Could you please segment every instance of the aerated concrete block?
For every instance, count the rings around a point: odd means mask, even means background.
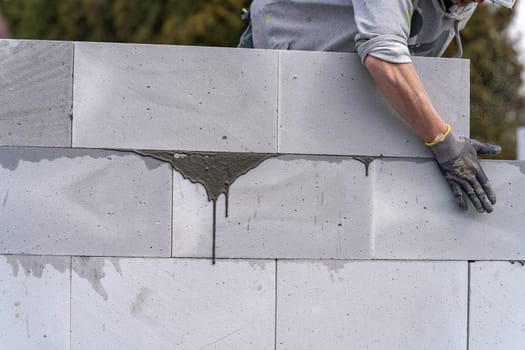
[[[279,120],[279,153],[349,155],[430,157],[431,155],[422,142],[401,120],[394,110],[390,107],[361,63],[357,54],[312,52],[281,51],[280,55]],[[469,135],[469,66],[467,60],[427,58],[414,58],[414,64],[437,110],[445,120],[451,124],[456,134]]]
[[[170,165],[148,158],[143,158],[135,154],[111,151],[71,149],[19,148],[0,147],[0,223],[0,252],[7,254],[80,255],[113,256],[170,256],[171,232],[172,171]]]
[[[467,262],[406,262],[364,261],[360,262],[334,261],[316,262],[310,261],[278,262],[277,273],[277,349],[323,349],[418,350],[422,349],[433,350],[465,350],[467,341],[467,309],[468,275]]]
[[[73,43],[69,42],[7,40],[0,40],[0,107],[0,145],[48,146],[71,147],[71,142],[72,77],[73,67]]]
[[[522,262],[476,262],[471,264],[470,317],[470,333],[469,350],[520,350],[525,348],[525,268]]]
[[[219,261],[213,266],[210,260],[184,259],[135,259],[107,260],[100,258],[73,258],[72,310],[72,347],[79,350],[99,348],[116,350],[151,349],[258,349],[265,350],[274,348],[275,324],[275,261]]]
[[[228,217],[225,216],[225,197],[221,196],[217,204],[217,257],[230,258],[370,258],[371,211],[372,205],[370,201],[372,191],[370,178],[366,177],[364,165],[350,158],[338,157],[294,156],[288,155],[268,159],[236,180],[229,190]],[[204,190],[186,180],[175,180],[174,219],[174,255],[179,256],[211,256],[213,208],[207,200]],[[178,222],[192,223],[183,228]],[[191,212],[178,206],[193,208]]]
[[[208,201],[206,190],[202,185],[193,183],[183,178],[183,175],[174,170],[173,225],[173,231],[172,254],[176,257],[211,257],[212,249],[213,213],[213,206],[212,202]]]
[[[12,256],[0,256],[0,319],[0,349],[7,349],[70,350],[70,268],[71,258],[59,257],[44,257]]]
[[[477,213],[470,204],[469,210],[465,212],[457,207],[452,192],[433,161],[385,160],[375,160],[371,166],[371,173],[374,178],[373,192],[374,214],[374,257],[381,259],[418,259],[487,260],[522,260],[525,256],[525,232],[523,228],[525,213],[525,198],[521,189],[525,188],[525,163],[513,161],[482,161],[482,165],[490,180],[497,199],[493,214]]]
[[[221,207],[218,208],[217,225],[217,255],[223,257],[284,258],[330,258],[343,259],[366,258],[370,257],[371,204],[370,200],[371,188],[370,178],[366,178],[364,165],[353,159],[341,157],[282,156],[267,160],[256,168],[238,179],[230,189],[229,198],[229,216],[225,218]]]
[[[73,145],[77,147],[93,147],[214,151],[275,153],[277,149],[277,52],[271,51],[224,48],[90,43],[75,43],[75,71]]]

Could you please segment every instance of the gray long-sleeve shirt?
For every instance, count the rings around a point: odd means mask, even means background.
[[[455,35],[459,38],[459,32],[470,18],[476,7],[474,3],[464,7],[452,6],[447,8],[443,0],[259,0],[254,0],[250,8],[253,43],[254,47],[261,48],[301,50],[357,52],[363,61],[368,54],[392,63],[411,63],[410,55],[431,56],[441,56]]]

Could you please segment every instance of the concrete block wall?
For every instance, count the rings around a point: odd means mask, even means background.
[[[521,194],[525,184],[525,162],[483,161],[499,200],[491,215],[456,210],[451,193],[423,145],[386,104],[354,54],[123,44],[1,40],[0,47],[0,287],[0,349],[395,349],[522,349],[525,345],[525,304],[522,295],[525,247],[525,202]],[[452,59],[415,59],[415,65],[436,106],[458,133],[469,134],[469,61]]]

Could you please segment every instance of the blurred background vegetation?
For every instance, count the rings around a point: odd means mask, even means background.
[[[247,23],[240,18],[243,7],[248,7],[251,0],[39,0],[0,0],[0,8],[12,37],[20,39],[41,39],[145,43],[217,46],[235,47]],[[506,31],[514,15],[513,11],[488,5],[479,6],[474,16],[463,32],[464,58],[471,58],[471,136],[487,142],[500,144],[504,151],[497,159],[516,159],[516,128],[518,124],[525,125],[525,98],[520,94],[523,66]],[[449,51],[453,55],[457,50],[452,46]]]
[[[75,0],[0,0],[0,10],[3,14],[13,37],[20,39],[44,39],[90,41],[149,43],[191,45],[236,46],[239,36],[246,24],[240,18],[243,7],[249,6],[250,0]]]

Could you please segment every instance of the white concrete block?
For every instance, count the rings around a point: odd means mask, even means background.
[[[89,147],[218,151],[227,151],[275,153],[277,149],[277,52],[272,51],[222,48],[94,43],[75,43],[75,77],[74,100],[73,145],[77,147]]]
[[[467,309],[468,275],[467,262],[404,262],[366,261],[361,262],[329,261],[321,262],[279,261],[277,269],[277,349],[317,349],[422,350],[465,350],[467,341]]]
[[[28,349],[48,350],[70,350],[70,268],[71,258],[61,257],[0,256],[0,349]]]
[[[476,262],[471,264],[470,318],[469,327],[470,331],[469,350],[520,350],[525,348],[525,268],[522,262]]]
[[[424,146],[420,139],[405,125],[383,97],[356,54],[343,53],[281,51],[280,55],[279,106],[279,153],[350,155],[430,157],[430,153]],[[467,60],[415,58],[414,65],[427,89],[436,108],[445,120],[451,123],[456,133],[468,135],[469,129],[469,66]]]
[[[268,258],[370,258],[371,207],[371,179],[365,176],[364,165],[350,158],[338,157],[295,156],[288,155],[266,160],[256,168],[239,178],[230,188],[229,199],[229,217],[224,217],[224,201],[219,201],[217,211],[217,257]]]
[[[213,266],[210,260],[184,259],[123,259],[110,261],[99,258],[73,258],[72,313],[72,347],[79,350],[96,348],[117,350],[150,349],[270,349],[274,348],[275,296],[275,261],[219,261]]]
[[[172,171],[170,165],[148,158],[143,158],[133,153],[110,151],[71,149],[19,148],[0,148],[0,155],[0,223],[0,252],[8,254],[81,255],[114,256],[169,256],[171,248],[171,231]]]
[[[213,206],[212,202],[208,201],[206,190],[202,185],[193,183],[186,179],[178,172],[174,170],[173,213],[173,232],[172,253],[174,257],[211,257],[212,247],[213,213]]]
[[[0,43],[0,107],[0,145],[46,146],[71,147],[71,115],[72,103],[73,43],[67,42],[24,40],[10,40],[2,39]]]
[[[374,242],[374,257],[381,259],[418,259],[487,260],[520,260],[525,258],[525,233],[523,226],[525,215],[525,199],[521,190],[525,187],[525,162],[483,161],[482,165],[490,180],[497,199],[494,212],[479,214],[471,207],[466,213],[457,207],[452,192],[433,161],[375,160],[371,166],[371,174],[374,178],[374,218],[373,222]]]

